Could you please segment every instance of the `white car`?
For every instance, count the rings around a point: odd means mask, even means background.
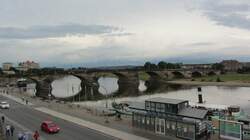
[[[4,101],[3,101],[1,102],[0,103],[0,108],[3,109],[9,109],[10,107],[9,103],[8,103]]]

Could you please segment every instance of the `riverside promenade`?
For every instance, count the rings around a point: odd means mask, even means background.
[[[176,138],[168,137],[159,135],[132,127],[131,122],[131,117],[124,117],[120,120],[115,117],[104,117],[101,112],[96,109],[72,104],[70,103],[65,103],[54,101],[42,100],[39,98],[31,96],[27,94],[18,92],[16,89],[12,89],[8,94],[1,94],[1,95],[17,102],[21,104],[26,105],[26,100],[28,100],[28,106],[36,110],[58,118],[63,119],[70,122],[98,131],[98,132],[113,136],[119,139],[138,140],[143,140],[154,139],[161,140],[165,139],[176,140]],[[107,118],[109,123],[106,123]]]

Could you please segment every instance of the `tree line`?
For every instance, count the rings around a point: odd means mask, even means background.
[[[182,64],[180,63],[171,63],[163,61],[161,61],[157,64],[149,62],[146,62],[144,65],[144,69],[147,70],[157,70],[172,69],[180,69]]]

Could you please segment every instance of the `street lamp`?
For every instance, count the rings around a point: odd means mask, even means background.
[[[99,87],[104,89],[105,90],[105,94],[106,104],[106,112],[108,109],[108,98],[107,100],[108,92],[107,90],[104,86],[100,85],[99,86]],[[108,116],[106,116],[106,118],[105,123],[109,123],[108,118]]]
[[[101,85],[98,86],[102,88],[105,90],[105,94],[106,104],[106,108],[108,108],[108,103],[107,99],[108,93],[107,89],[103,86]]]

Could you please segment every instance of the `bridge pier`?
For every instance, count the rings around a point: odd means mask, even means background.
[[[89,74],[74,74],[74,76],[78,77],[81,81],[81,90],[79,94],[81,95],[76,95],[76,96],[80,97],[81,100],[95,100],[102,99],[103,97],[103,95],[99,93],[98,88],[99,90],[99,87],[98,78],[93,75]]]
[[[35,93],[37,97],[48,98],[49,98],[49,95],[52,99],[53,98],[55,97],[51,94],[52,88],[51,83],[53,82],[55,78],[52,76],[47,76],[43,78],[39,77],[29,77],[29,79],[33,80],[36,84],[36,93]]]
[[[168,80],[170,75],[166,72],[162,71],[147,71],[149,72],[145,72],[150,76],[149,80],[146,81],[146,85],[147,87],[151,87],[151,86],[153,87],[157,85],[163,84],[167,81],[165,80]]]
[[[118,89],[118,93],[122,94],[123,96],[126,95],[137,94],[139,91],[139,77],[137,72],[114,72],[113,74],[117,75],[118,77],[118,84],[119,88]]]

